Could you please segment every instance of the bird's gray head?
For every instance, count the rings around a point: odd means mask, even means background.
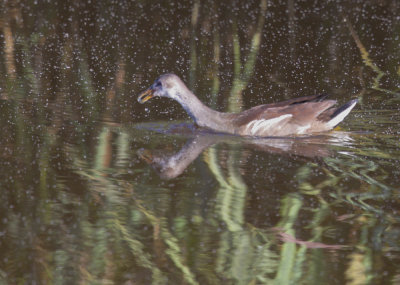
[[[174,99],[179,101],[180,91],[183,88],[187,88],[178,76],[174,74],[165,74],[156,79],[155,81],[149,88],[140,94],[138,98],[138,102],[143,103],[154,97],[165,97]]]

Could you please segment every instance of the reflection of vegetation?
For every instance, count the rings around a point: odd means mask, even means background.
[[[192,91],[194,88],[194,83],[196,79],[196,74],[195,74],[197,63],[196,41],[196,39],[195,34],[198,22],[200,7],[200,0],[195,0],[193,4],[192,10],[191,21],[191,32],[193,36],[191,37],[190,42],[190,54],[191,52],[190,59],[191,64],[190,67],[190,74],[189,87]]]
[[[221,187],[218,191],[217,203],[222,221],[225,223],[230,231],[238,231],[242,230],[244,221],[243,217],[244,211],[244,205],[247,189],[246,185],[242,180],[241,176],[238,169],[238,151],[233,150],[229,153],[228,166],[229,175],[227,179],[224,178],[223,172],[219,169],[216,151],[214,148],[210,148],[207,161],[211,171],[217,180]]]
[[[345,214],[337,219],[343,219],[349,223],[355,223],[360,229],[360,239],[356,246],[358,250],[349,254],[349,263],[346,272],[346,278],[354,284],[363,284],[374,281],[376,283],[379,278],[372,266],[375,253],[367,245],[369,240],[374,240],[374,245],[383,251],[391,251],[390,247],[384,246],[384,244],[389,245],[390,241],[398,236],[397,230],[392,230],[388,229],[389,221],[400,220],[399,215],[392,215],[382,210],[382,206],[393,197],[393,188],[383,184],[376,179],[372,178],[372,175],[376,177],[381,181],[388,180],[387,173],[382,169],[378,169],[376,164],[372,161],[361,159],[357,161],[351,156],[346,156],[339,158],[325,158],[328,167],[324,169],[327,175],[327,179],[316,185],[312,186],[306,182],[309,178],[302,181],[300,187],[306,195],[316,195],[322,201],[321,205],[324,208],[325,216],[339,207],[342,207],[347,204],[352,208],[361,215],[353,214]],[[343,192],[338,185],[349,179],[355,179],[361,183],[360,189],[354,189],[350,192]],[[318,234],[319,238],[325,235],[335,235],[332,229],[326,228],[324,231],[322,227]],[[299,177],[306,177],[310,175],[310,169],[305,168],[301,170],[303,174]],[[312,226],[315,232],[320,226],[315,223]],[[320,211],[315,213],[319,215],[323,212]],[[324,220],[319,218],[320,223]],[[304,176],[304,171],[308,173]],[[386,232],[383,239],[384,232]]]
[[[217,101],[217,96],[220,90],[219,67],[220,60],[221,56],[221,50],[220,46],[221,44],[220,40],[220,36],[218,28],[218,20],[215,6],[216,6],[215,2],[213,2],[213,7],[212,11],[214,15],[213,20],[213,57],[212,72],[213,82],[211,90],[211,102],[210,107],[216,109]]]
[[[269,239],[265,234],[253,235],[244,227],[244,209],[247,187],[241,177],[238,162],[241,154],[238,149],[230,149],[228,154],[229,158],[227,162],[228,173],[226,178],[219,165],[217,157],[217,149],[213,147],[208,150],[206,160],[209,167],[219,184],[218,193],[216,199],[216,212],[219,218],[226,226],[228,230],[221,236],[220,245],[216,262],[217,264],[217,270],[220,274],[236,281],[240,284],[247,284],[251,282],[259,281],[266,282],[270,280],[269,275],[275,271],[276,265],[276,257],[270,248],[272,244]],[[262,243],[258,240],[262,236]]]
[[[369,67],[376,73],[376,77],[373,80],[372,89],[386,93],[397,95],[400,95],[400,93],[389,90],[381,87],[381,81],[385,74],[370,58],[369,54],[367,50],[362,43],[359,37],[353,27],[350,21],[346,18],[345,19],[345,20],[352,36],[357,45],[364,63],[367,67]]]
[[[298,283],[300,275],[298,276],[301,271],[301,264],[304,259],[304,254],[305,248],[301,248],[297,254],[296,251],[296,244],[288,242],[282,246],[281,255],[280,261],[276,277],[276,284],[288,284],[292,281],[294,283]],[[298,215],[300,209],[302,205],[300,197],[288,197],[283,201],[282,210],[282,217],[281,225],[286,233],[294,236],[295,234],[293,227]],[[299,258],[295,257],[299,254]]]
[[[0,171],[1,218],[0,225],[0,280],[4,283],[129,284],[169,283],[208,284],[233,283],[298,283],[309,284],[327,278],[340,272],[339,281],[380,283],[397,277],[399,272],[389,267],[384,277],[379,266],[396,262],[400,245],[397,181],[399,176],[393,169],[394,160],[399,158],[398,138],[389,134],[381,137],[363,137],[358,148],[337,147],[343,153],[320,162],[307,163],[291,160],[278,169],[274,168],[285,157],[269,156],[249,170],[242,162],[254,153],[245,152],[239,144],[223,144],[210,148],[205,155],[206,164],[198,160],[187,174],[168,182],[161,182],[137,160],[136,150],[141,147],[155,148],[161,145],[176,146],[179,141],[169,137],[166,144],[142,131],[128,131],[116,123],[114,110],[127,113],[129,118],[137,112],[125,94],[131,94],[126,82],[136,74],[127,54],[131,50],[109,48],[99,53],[93,46],[110,44],[104,38],[110,34],[114,44],[126,25],[116,32],[115,27],[104,24],[98,32],[92,26],[116,20],[101,6],[85,10],[63,3],[49,3],[39,7],[29,2],[25,3],[43,18],[32,24],[17,22],[32,19],[18,5],[18,1],[7,1],[13,5],[0,22],[3,35],[0,100],[0,123],[2,127]],[[257,13],[255,32],[245,36],[251,42],[248,57],[242,57],[243,40],[239,41],[240,19],[235,18],[233,24],[233,85],[230,93],[228,110],[237,111],[242,107],[242,94],[254,72],[261,41],[267,1],[262,0]],[[218,15],[213,15],[212,92],[214,105],[220,92],[223,34],[218,28]],[[269,177],[282,175],[283,170],[287,175],[274,186],[267,183]],[[93,22],[80,24],[83,20],[70,11],[79,10]],[[374,122],[385,125],[394,118],[381,115]],[[194,1],[193,13],[201,15],[200,1]],[[379,138],[391,153],[375,147]],[[136,18],[116,9],[123,20]],[[192,52],[192,57],[207,60],[206,56]],[[137,19],[144,10],[126,9],[134,12]],[[272,204],[281,204],[280,211],[274,212]],[[255,180],[248,174],[253,171],[260,173]],[[257,213],[249,216],[246,211],[255,209]],[[356,121],[369,125],[365,117]],[[327,246],[347,244],[346,248]],[[198,67],[193,63],[191,73]],[[272,217],[270,222],[265,222],[267,216]],[[260,179],[263,184],[255,189]],[[255,201],[248,198],[257,194]],[[280,229],[267,231],[272,226]],[[264,191],[264,197],[255,191]]]
[[[267,6],[267,0],[261,0],[260,4],[260,8],[257,26],[256,30],[252,38],[250,50],[249,54],[245,61],[244,66],[242,66],[241,47],[237,30],[237,24],[235,21],[233,24],[233,43],[234,65],[234,76],[233,83],[229,98],[228,111],[231,112],[237,112],[241,110],[243,104],[242,93],[248,84],[254,71],[257,57],[261,42],[261,36],[264,24],[265,18],[265,14]]]

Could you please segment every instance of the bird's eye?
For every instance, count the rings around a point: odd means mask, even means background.
[[[155,87],[161,87],[161,83],[159,80],[157,83],[156,81]]]

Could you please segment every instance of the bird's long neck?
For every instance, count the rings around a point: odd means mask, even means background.
[[[234,129],[231,123],[231,120],[235,114],[223,113],[213,110],[202,103],[190,90],[186,89],[185,92],[180,92],[177,100],[195,122],[198,126],[203,127],[209,128],[221,132],[234,133]]]

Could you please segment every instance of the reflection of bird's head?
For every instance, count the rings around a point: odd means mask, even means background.
[[[185,85],[177,75],[173,74],[165,74],[156,79],[155,81],[150,87],[139,95],[138,100],[140,103],[144,103],[150,99],[154,97],[165,97],[173,99],[179,102],[181,98],[180,98],[184,92],[181,92],[187,88]]]
[[[140,158],[153,167],[153,168],[158,174],[162,179],[169,179],[174,178],[180,175],[185,169],[187,165],[180,167],[177,163],[173,156],[169,157],[165,155],[156,155],[147,150],[143,149],[139,149],[138,154]]]

